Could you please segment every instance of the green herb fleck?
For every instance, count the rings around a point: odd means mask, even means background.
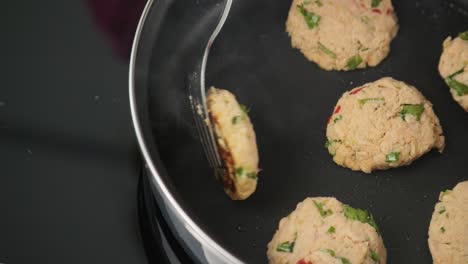
[[[383,0],[372,0],[371,3],[371,7],[374,8],[378,6],[382,1]]]
[[[315,0],[315,3],[318,4],[316,5],[320,7],[324,5],[323,4],[321,0]]]
[[[257,173],[255,172],[250,172],[246,174],[247,177],[253,179],[257,179]]]
[[[399,160],[400,152],[394,152],[396,151],[392,152],[391,152],[386,155],[386,162],[390,163],[395,162]]]
[[[314,27],[318,26],[319,22],[320,22],[321,18],[320,16],[312,12],[307,11],[304,6],[303,4],[297,6],[298,10],[302,15],[303,16],[305,21],[309,28],[309,29],[313,29]]]
[[[362,16],[361,18],[361,22],[362,22],[367,25],[368,23],[369,25],[370,19],[368,16]]]
[[[286,252],[290,253],[293,252],[295,242],[294,241],[292,242],[287,241],[282,243],[277,246],[277,251],[280,252]]]
[[[332,120],[334,121],[332,122],[336,123],[341,120],[342,120],[343,116],[341,115],[338,116]]]
[[[461,68],[461,69],[448,76],[447,78],[452,78],[458,75],[459,74],[464,72],[464,68]]]
[[[441,209],[437,212],[440,214],[444,214],[442,213],[446,212],[446,208],[443,206],[441,206]]]
[[[446,229],[443,227],[441,227],[440,230],[442,233],[445,233]]]
[[[368,48],[365,48],[361,49],[361,51],[366,51],[370,49]]]
[[[330,249],[325,249],[325,251],[331,255],[333,257],[337,256],[336,255],[335,251]]]
[[[326,217],[333,214],[332,210],[330,209],[324,209],[324,205],[323,203],[314,201],[314,203],[317,208],[319,212],[322,217]]]
[[[242,176],[243,172],[243,168],[241,167],[239,167],[235,169],[235,174],[238,176]]]
[[[464,40],[468,40],[468,31],[463,32],[459,33],[459,37]]]
[[[383,98],[365,98],[363,99],[358,99],[359,104],[362,106],[366,104],[368,102],[382,102],[386,100]]]
[[[311,3],[311,0],[304,0],[303,3],[304,4],[306,5]]]
[[[329,147],[335,143],[340,143],[343,141],[339,140],[331,140],[327,139],[325,145],[326,149],[327,148]]]
[[[400,115],[402,119],[406,121],[406,116],[408,115],[412,115],[416,117],[417,121],[419,121],[421,116],[424,111],[424,106],[421,104],[402,104],[402,110],[400,111]]]
[[[377,233],[381,234],[380,233],[376,223],[372,215],[367,211],[362,209],[356,208],[354,208],[348,205],[344,205],[344,213],[345,217],[351,220],[355,220],[359,221],[363,223],[366,223],[370,225],[376,229]]]
[[[237,124],[239,120],[241,117],[242,116],[234,116],[232,119],[232,124]]]
[[[337,259],[340,259],[342,263],[343,264],[351,264],[351,263],[347,258],[343,257],[341,257],[337,256],[335,251],[331,249],[322,249],[322,251],[327,253],[331,255],[333,257]]]
[[[288,241],[281,243],[278,245],[276,250],[279,252],[286,252],[290,253],[293,252],[296,239],[297,239],[297,233],[295,233],[295,236],[293,241]]]
[[[250,111],[250,110],[251,109],[246,106],[242,104],[239,104],[239,105],[241,109],[244,113],[245,114],[247,115]]]
[[[344,257],[340,257],[340,258],[342,262],[342,264],[351,264],[351,263],[348,259]]]
[[[321,51],[327,55],[334,59],[336,59],[337,55],[322,44],[323,43],[318,42],[318,47],[320,51]]]
[[[330,226],[328,230],[327,231],[328,234],[332,234],[336,232],[336,230],[334,226]]]
[[[442,200],[444,196],[449,194],[453,191],[451,190],[447,190],[443,191],[440,195],[439,201],[440,200]]]
[[[327,139],[325,145],[325,146],[329,151],[329,153],[333,156],[337,155],[336,154],[336,147],[335,150],[331,150],[330,147],[335,143],[342,143],[342,141],[340,140],[331,140]]]
[[[452,89],[455,90],[458,96],[462,96],[468,94],[468,86],[462,83],[457,81],[452,77],[447,77],[445,81],[446,81],[447,85]]]
[[[357,68],[363,61],[360,55],[358,54],[348,59],[347,63],[347,67],[349,70],[353,70]]]
[[[380,257],[377,253],[372,250],[370,250],[370,256],[372,260],[378,263],[380,262]]]

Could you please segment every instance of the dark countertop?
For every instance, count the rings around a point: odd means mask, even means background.
[[[138,228],[136,195],[140,166],[140,162],[129,111],[128,92],[128,67],[127,58],[114,48],[109,37],[94,23],[88,1],[69,1],[47,0],[43,1],[6,1],[0,10],[2,40],[0,46],[2,62],[2,84],[0,90],[0,206],[2,214],[0,218],[0,263],[147,263]]]

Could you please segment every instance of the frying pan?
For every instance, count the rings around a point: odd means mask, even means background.
[[[193,117],[187,88],[199,79],[202,69],[201,62],[208,40],[222,16],[225,4],[222,0],[173,1],[168,0],[148,1],[138,28],[133,49],[130,70],[130,98],[135,129],[141,151],[151,176],[148,178],[157,201],[182,244],[196,262],[229,263],[266,263],[266,246],[277,228],[279,220],[294,210],[296,204],[309,196],[333,196],[350,205],[370,210],[376,218],[387,248],[389,263],[431,263],[431,256],[427,244],[427,232],[432,212],[440,191],[451,188],[457,183],[468,179],[467,165],[468,129],[467,115],[453,100],[437,69],[443,41],[446,37],[468,29],[468,1],[415,1],[393,0],[400,26],[400,31],[392,43],[390,55],[377,67],[348,72],[324,71],[305,59],[300,52],[291,48],[290,40],[285,31],[285,24],[291,0],[234,0],[223,28],[211,47],[204,74],[206,84],[228,89],[236,95],[239,101],[251,108],[250,116],[256,130],[259,149],[261,171],[257,192],[245,201],[232,201],[224,193],[205,157]],[[434,110],[439,117],[446,137],[445,153],[429,152],[409,166],[366,174],[336,166],[324,146],[326,122],[342,92],[388,75],[415,86],[434,104]]]

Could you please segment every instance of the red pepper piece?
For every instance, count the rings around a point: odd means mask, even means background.
[[[390,8],[389,7],[386,11],[386,14],[389,15],[393,13],[393,10]]]
[[[304,259],[300,259],[297,263],[298,264],[314,264],[310,261],[307,261],[307,263]]]
[[[342,106],[338,105],[334,113],[334,114],[338,114],[340,112],[341,108],[341,107]]]
[[[352,95],[357,94],[359,92],[363,89],[364,89],[364,87],[360,87],[360,88],[355,89],[348,94]]]
[[[372,12],[380,14],[382,14],[381,10],[379,9],[372,9]]]

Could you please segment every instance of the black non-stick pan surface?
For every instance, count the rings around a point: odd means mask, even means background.
[[[255,127],[259,149],[261,171],[257,191],[247,201],[231,201],[224,193],[204,155],[191,110],[187,89],[203,53],[204,46],[217,23],[223,8],[223,1],[177,1],[161,0],[154,3],[145,22],[138,49],[135,72],[136,97],[143,133],[160,174],[169,189],[183,208],[200,227],[219,244],[241,260],[250,263],[266,263],[266,245],[277,228],[279,220],[295,209],[296,204],[307,197],[322,196],[333,196],[350,205],[370,210],[377,220],[387,249],[389,263],[432,263],[427,243],[427,234],[432,212],[440,191],[453,187],[456,183],[468,179],[468,116],[453,100],[437,69],[443,41],[446,37],[468,29],[467,2],[393,0],[401,29],[392,43],[390,55],[377,67],[348,72],[324,71],[305,59],[301,53],[291,48],[290,40],[284,28],[291,0],[235,0],[225,26],[212,46],[206,73],[206,84],[228,89],[237,96],[238,100],[251,108],[250,116]],[[408,166],[369,174],[349,170],[336,165],[324,147],[326,122],[342,92],[388,75],[415,86],[434,104],[434,110],[439,117],[446,137],[446,148],[443,154],[432,151]]]

